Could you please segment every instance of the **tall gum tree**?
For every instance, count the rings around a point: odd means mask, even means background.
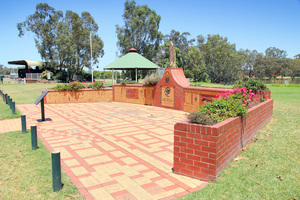
[[[98,63],[98,58],[104,56],[103,42],[97,33],[98,30],[98,26],[92,16],[87,12],[82,12],[80,17],[77,13],[68,10],[64,16],[62,11],[57,11],[52,7],[45,3],[41,3],[36,6],[36,12],[28,17],[27,17],[26,21],[22,22],[17,25],[20,37],[24,36],[24,31],[30,31],[34,33],[36,46],[43,60],[47,62],[52,67],[53,71],[58,70],[68,69],[69,79],[72,79],[74,73],[80,74],[84,67],[91,68],[91,57],[90,32],[92,39],[92,56],[93,64]]]
[[[206,68],[206,72],[208,75],[211,82],[216,83],[232,83],[238,79],[238,72],[240,71],[241,65],[236,49],[235,44],[229,44],[227,37],[224,38],[219,35],[212,35],[208,34],[207,38],[205,38],[200,34],[197,38],[198,47],[203,57]]]
[[[126,0],[124,4],[125,9],[124,10],[123,19],[125,24],[122,27],[116,24],[116,31],[118,39],[117,45],[120,51],[121,55],[125,55],[128,51],[132,47],[136,48],[140,54],[152,61],[155,57],[162,39],[162,34],[159,30],[159,24],[162,17],[156,13],[155,10],[150,9],[147,5],[136,5],[136,2],[134,0],[130,1]]]

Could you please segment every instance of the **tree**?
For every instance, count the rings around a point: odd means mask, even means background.
[[[98,61],[98,57],[104,55],[103,44],[101,38],[97,35],[98,27],[93,18],[88,12],[82,12],[81,17],[76,13],[71,11],[67,11],[66,16],[65,22],[69,28],[70,32],[70,40],[71,42],[70,47],[72,47],[75,56],[76,62],[76,72],[78,73],[82,71],[84,66],[85,67],[91,68],[90,58],[91,58],[90,34],[91,34],[92,42],[93,64],[96,64]]]
[[[181,55],[182,61],[182,65],[179,65],[179,67],[183,67],[185,70],[186,61],[186,57],[189,51],[189,47],[192,46],[193,46],[193,42],[195,42],[195,39],[192,39],[188,40],[188,38],[190,35],[190,33],[188,32],[183,32],[181,35],[179,31],[172,30],[170,34],[171,35],[165,35],[164,38],[165,43],[168,41],[172,41],[174,45],[175,48],[176,46],[179,50]]]
[[[257,58],[258,60],[258,55],[259,53],[255,50],[251,51],[247,49],[245,50],[239,50],[244,53],[244,59],[243,57],[244,61],[242,62],[244,62],[241,68],[243,72],[244,75],[249,75],[247,76],[252,77],[254,74],[253,69],[254,71],[254,67],[256,60]]]
[[[272,77],[276,78],[276,76],[283,75],[287,69],[286,60],[287,55],[286,51],[280,49],[275,47],[270,47],[265,51],[265,55],[267,63],[267,72],[270,72],[265,75],[271,78]]]
[[[285,50],[280,50],[279,48],[273,47],[268,47],[270,48],[266,49],[265,54],[266,57],[272,57],[278,59],[276,60],[280,60],[283,59],[287,57],[287,54]]]
[[[288,66],[287,74],[292,78],[292,81],[296,76],[300,76],[300,61],[299,59],[295,59],[287,58]]]
[[[72,79],[74,73],[81,74],[84,66],[85,67],[91,68],[90,57],[91,57],[90,34],[91,33],[92,40],[93,64],[97,63],[99,57],[104,55],[103,47],[103,43],[100,37],[97,35],[98,27],[92,16],[87,12],[83,12],[80,17],[77,13],[71,11],[67,11],[64,17],[62,11],[55,11],[55,9],[46,4],[41,3],[36,6],[36,12],[29,16],[27,20],[17,25],[20,37],[24,35],[24,31],[32,31],[35,35],[35,41],[38,51],[47,64],[47,68],[50,68],[55,73],[57,68],[59,70],[68,69],[69,79]]]
[[[136,5],[136,2],[134,0],[130,1],[126,0],[124,4],[125,8],[123,18],[125,25],[122,27],[116,24],[116,31],[118,39],[117,45],[120,51],[121,55],[125,55],[129,49],[133,47],[137,49],[139,53],[150,60],[152,60],[156,56],[160,44],[162,39],[162,33],[158,31],[161,18],[155,11],[151,9],[146,5]]]
[[[63,19],[63,15],[62,11],[55,11],[55,9],[47,4],[40,3],[36,7],[35,13],[29,16],[26,21],[16,24],[19,31],[19,37],[23,36],[25,30],[33,32],[35,35],[35,40],[36,46],[42,58],[48,61],[55,61],[55,41],[58,22]]]
[[[195,82],[203,81],[207,81],[206,80],[208,76],[206,72],[206,67],[201,54],[200,50],[196,47],[190,47],[188,51],[188,54],[186,58],[187,61],[186,66],[185,73],[187,77],[191,77]]]
[[[300,54],[298,54],[293,57],[297,60],[300,60]]]
[[[218,35],[211,35],[209,34],[206,39],[201,35],[197,36],[198,47],[203,57],[206,67],[206,71],[212,83],[228,83],[236,81],[238,78],[238,73],[241,66],[240,61],[237,56],[235,45],[229,43],[227,37],[224,38]]]

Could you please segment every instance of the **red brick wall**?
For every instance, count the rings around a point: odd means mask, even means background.
[[[155,86],[148,86],[137,84],[127,84],[129,85],[114,84],[113,87],[113,101],[131,103],[146,105],[153,105],[153,100],[154,96]]]
[[[202,87],[185,87],[184,90],[184,97],[183,111],[190,112],[196,112],[198,111],[200,106],[212,101],[212,99],[214,99],[217,94],[224,92],[231,89],[220,88]]]
[[[255,134],[258,131],[272,118],[273,108],[273,100],[270,99],[255,106],[248,111],[249,116],[231,118],[224,121],[213,126],[208,126],[196,124],[192,124],[187,122],[182,122],[175,124],[174,131],[174,173],[183,175],[203,180],[215,180],[220,172],[223,170],[245,145]]]
[[[91,102],[108,101],[112,101],[112,89],[110,88],[106,88],[98,90],[90,89],[84,89],[80,91],[65,91],[49,90],[49,91],[45,97],[45,103],[51,104],[62,103],[80,103]]]

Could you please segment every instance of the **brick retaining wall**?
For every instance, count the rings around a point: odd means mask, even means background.
[[[231,118],[224,121],[213,126],[207,126],[198,124],[194,124],[186,122],[182,122],[175,124],[174,131],[174,173],[175,173],[203,180],[215,180],[218,176],[218,175],[230,162],[253,136],[272,118],[273,106],[273,100],[270,99],[259,104],[248,110],[249,116]]]

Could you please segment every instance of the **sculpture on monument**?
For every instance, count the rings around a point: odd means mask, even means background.
[[[170,68],[177,68],[176,65],[176,51],[175,53],[174,45],[172,41],[170,41]]]

